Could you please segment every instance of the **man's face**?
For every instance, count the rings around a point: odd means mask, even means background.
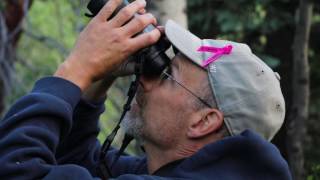
[[[187,123],[193,112],[195,111],[194,104],[197,99],[190,94],[190,93],[173,81],[169,79],[154,78],[152,79],[145,77],[141,77],[141,85],[138,90],[136,97],[136,102],[132,103],[132,108],[124,120],[125,129],[134,136],[148,142],[164,148],[174,145],[186,136]],[[201,96],[201,91],[200,87],[201,81],[207,80],[207,75],[205,71],[191,62],[179,53],[173,60],[168,72],[178,81],[186,86],[187,88]]]

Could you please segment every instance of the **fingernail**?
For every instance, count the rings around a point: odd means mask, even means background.
[[[154,18],[154,17],[151,13],[147,13],[147,14],[149,18]]]
[[[137,0],[141,5],[145,6],[146,5],[146,1],[144,0]]]
[[[153,14],[149,13],[147,14],[150,19],[153,19],[154,22],[153,23],[155,26],[157,24],[157,20],[154,16]]]

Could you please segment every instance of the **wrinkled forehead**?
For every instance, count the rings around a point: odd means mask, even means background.
[[[188,79],[193,82],[189,82],[189,83],[193,83],[200,82],[206,79],[207,79],[207,75],[206,70],[202,68],[197,65],[186,56],[183,54],[179,52],[174,57],[171,62],[171,67],[177,69],[179,76],[184,76],[179,78],[184,79]]]
[[[199,71],[200,74],[200,72],[205,73],[206,71],[205,69],[200,67],[191,60],[186,56],[183,53],[179,52],[172,58],[171,65],[173,66],[177,66],[182,68],[189,72],[187,73],[191,73],[191,74]]]

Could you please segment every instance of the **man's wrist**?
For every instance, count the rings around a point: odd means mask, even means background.
[[[103,79],[94,83],[83,92],[83,94],[82,98],[88,101],[92,102],[96,102],[106,98],[107,96],[107,92],[113,83],[116,79],[116,77],[112,75],[109,75]]]
[[[78,86],[81,90],[82,92],[86,90],[90,85],[92,82],[92,80],[87,72],[86,72],[81,68],[77,68],[77,67],[76,63],[71,64],[69,60],[67,60],[63,63],[62,63],[54,74],[53,76],[57,77],[62,78],[71,82]]]

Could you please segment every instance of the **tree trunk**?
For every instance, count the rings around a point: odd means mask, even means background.
[[[310,80],[309,75],[308,52],[308,48],[310,32],[312,16],[313,5],[310,0],[300,0],[300,6],[297,12],[298,21],[296,25],[296,29],[294,42],[293,47],[293,84],[292,91],[293,89],[292,100],[292,107],[289,112],[289,119],[287,133],[288,131],[288,159],[290,167],[292,172],[293,178],[297,180],[301,180],[305,179],[304,165],[303,140],[306,136],[306,122],[308,118],[309,94],[310,96],[309,87]]]
[[[168,19],[172,19],[178,23],[182,26],[186,28],[188,27],[186,11],[187,7],[187,3],[186,0],[149,0],[148,3],[150,6],[148,7],[150,12],[155,15],[158,18],[159,22],[157,22],[161,25],[165,25],[165,24]]]
[[[19,0],[15,1],[9,0],[5,0],[3,3],[5,4],[4,9],[1,9],[0,14],[0,118],[5,106],[5,97],[7,94],[9,87],[12,73],[13,65],[15,57],[15,49],[21,33],[21,23],[26,13],[25,11],[31,6],[32,0]]]

